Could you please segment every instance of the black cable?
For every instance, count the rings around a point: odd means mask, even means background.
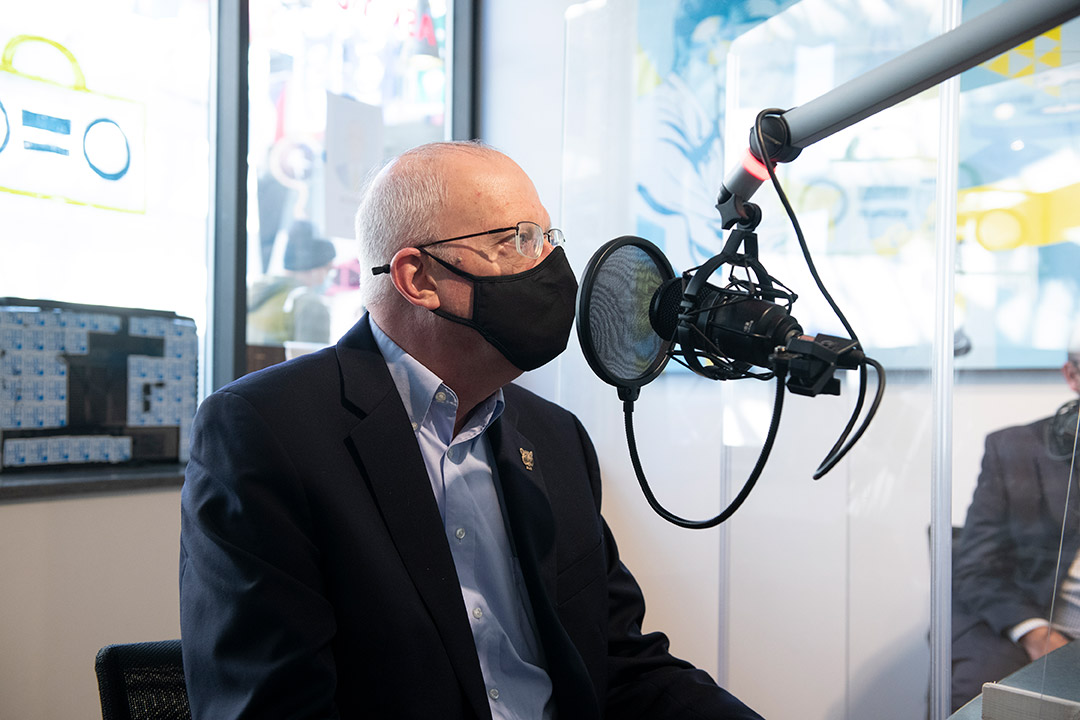
[[[782,115],[784,111],[775,108],[762,110],[757,116],[754,127],[762,153],[766,155],[763,161],[775,190],[792,224],[807,266],[819,290],[848,333],[850,338],[859,346],[859,340],[846,318],[824,285],[813,261],[802,230],[794,211],[775,173],[774,164],[767,156],[762,121],[767,115]]]
[[[654,511],[666,520],[678,526],[689,529],[705,529],[713,527],[727,520],[745,501],[758,480],[770,454],[778,429],[782,411],[784,392],[784,378],[778,375],[776,396],[774,402],[773,414],[768,433],[754,468],[741,490],[724,511],[711,519],[698,521],[688,520],[672,513],[662,506],[654,495],[645,477],[637,451],[633,428],[633,399],[624,399],[624,417],[629,454],[640,486],[648,502]]]
[[[884,370],[881,364],[869,357],[865,357],[865,363],[874,367],[878,378],[878,387],[866,417],[862,424],[844,448],[834,455],[826,458],[819,467],[812,477],[816,480],[819,479],[832,469],[847,453],[863,434],[879,408],[884,392],[886,380]]]
[[[800,248],[809,271],[818,289],[855,344],[855,349],[862,350],[861,343],[846,317],[828,291],[820,277],[811,255],[798,219],[775,173],[775,165],[769,157],[766,148],[763,124],[763,119],[770,115],[783,115],[783,110],[772,108],[761,110],[755,119],[754,128],[760,151],[765,156],[762,160],[777,194],[794,229]],[[860,364],[859,389],[855,406],[844,429],[814,475],[814,479],[818,479],[830,470],[846,453],[865,429],[880,403],[880,392],[884,385],[884,370],[876,361],[874,364],[879,376],[879,395],[867,418],[851,442],[839,450],[848,438],[861,412],[865,400],[867,376],[865,364]],[[864,358],[868,362],[873,362],[868,358]]]
[[[859,380],[858,391],[855,406],[844,429],[819,466],[819,470],[835,454],[847,439],[854,426],[857,419],[861,412],[865,400],[867,383],[867,377],[866,362],[859,365]],[[816,479],[821,476],[815,476]]]

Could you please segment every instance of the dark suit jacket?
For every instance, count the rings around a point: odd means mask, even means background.
[[[269,717],[490,718],[488,700],[455,569],[426,471],[402,403],[364,318],[336,346],[243,378],[206,399],[197,416],[182,502],[180,589],[184,664],[195,718]],[[505,412],[488,431],[497,465],[498,488],[513,549],[522,567],[560,718],[758,718],[701,671],[669,655],[663,634],[639,632],[645,606],[637,584],[619,560],[616,545],[600,513],[599,462],[585,432],[573,415],[520,388],[507,386]],[[532,453],[531,469],[522,459],[523,451]]]
[[[1045,439],[1049,418],[1028,425],[1008,428],[987,435],[980,477],[959,539],[954,549],[952,633],[952,707],[954,711],[981,692],[982,684],[1004,678],[1030,662],[1026,652],[1006,635],[1009,629],[1028,618],[1047,618],[1057,582],[1065,575],[1080,546],[1076,508],[1080,499],[1075,486],[1071,493],[1060,566],[1057,559],[1069,479],[1069,463],[1049,457]]]
[[[1051,458],[1047,453],[1045,436],[1048,418],[1028,425],[1003,429],[987,436],[980,475],[956,553],[954,572],[957,594],[963,608],[970,616],[970,622],[984,622],[999,635],[1021,621],[1048,615],[1056,584],[1067,571],[1080,545],[1080,525],[1076,511],[1080,497],[1075,486],[1072,491],[1060,567],[1057,561],[1069,479],[1069,462]],[[953,628],[955,634],[965,628]]]

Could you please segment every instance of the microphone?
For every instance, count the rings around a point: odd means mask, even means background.
[[[694,363],[698,355],[704,356],[709,363],[690,367],[704,376],[717,380],[756,377],[749,369],[754,366],[787,375],[787,390],[805,397],[820,394],[840,395],[840,384],[833,374],[836,369],[857,369],[865,360],[855,341],[823,334],[812,338],[803,334],[803,328],[785,306],[731,286],[722,289],[708,283],[702,285],[695,298],[688,297],[686,276],[666,281],[654,294],[649,305],[649,319],[653,331],[664,341],[679,341],[682,355]]]
[[[634,236],[622,236],[600,247],[589,262],[579,284],[577,326],[582,351],[594,374],[620,390],[620,396],[631,396],[658,376],[672,357],[697,374],[715,380],[785,377],[788,390],[800,395],[840,394],[840,381],[832,376],[837,369],[858,369],[865,360],[856,340],[820,334],[813,338],[803,335],[803,328],[789,311],[798,296],[772,277],[752,253],[723,252],[696,269],[677,276],[663,252],[648,240]],[[707,282],[717,269],[728,264],[748,270],[745,278],[732,278],[724,288]],[[747,241],[734,230],[732,243]]]
[[[650,303],[649,316],[654,331],[664,340],[675,340],[680,322],[693,322],[692,342],[690,350],[699,353],[718,353],[735,361],[773,370],[774,363],[770,358],[778,348],[784,347],[792,337],[802,335],[803,329],[795,318],[781,305],[756,298],[751,295],[727,291],[707,283],[699,292],[696,301],[684,301],[686,283],[683,278],[676,278],[666,283],[656,291]]]

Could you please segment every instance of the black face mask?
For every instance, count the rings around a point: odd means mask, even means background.
[[[496,276],[478,276],[468,273],[429,253],[424,252],[452,272],[471,281],[473,285],[473,306],[471,319],[462,318],[438,309],[431,311],[439,316],[475,329],[516,367],[523,371],[533,370],[551,361],[565,349],[573,325],[577,282],[562,248],[554,249],[544,261],[530,269],[516,274]]]

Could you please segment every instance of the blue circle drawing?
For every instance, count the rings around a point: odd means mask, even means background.
[[[127,173],[130,167],[131,157],[130,146],[126,136],[115,121],[107,118],[99,118],[89,123],[84,133],[83,144],[84,156],[92,170],[101,177],[107,180],[117,180]],[[102,170],[91,161],[86,151],[86,139],[91,129],[100,123],[107,123],[115,126],[120,133],[124,140],[127,157],[124,166],[118,171],[114,173],[109,173]]]
[[[2,102],[0,102],[0,112],[3,116],[4,125],[5,131],[3,139],[0,143],[0,153],[4,150],[9,142],[11,129],[10,128],[10,124],[6,110]]]

